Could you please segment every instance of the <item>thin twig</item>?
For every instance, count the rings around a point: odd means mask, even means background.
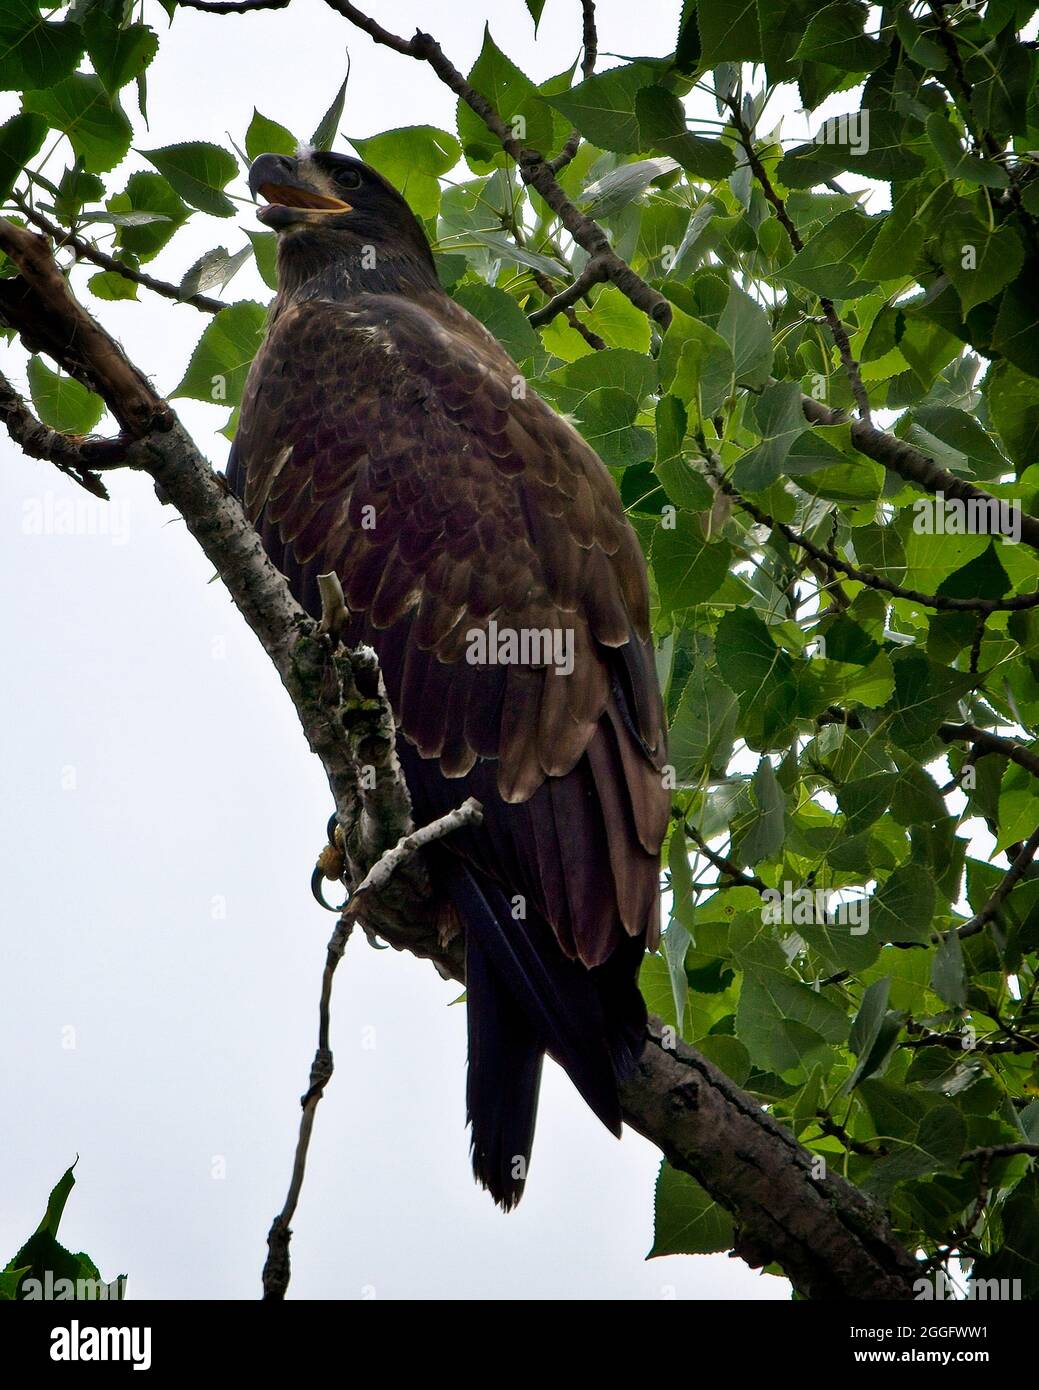
[[[794,252],[802,251],[804,243],[786,208],[785,203],[774,187],[762,162],[754,148],[752,133],[744,120],[738,99],[729,96],[726,101],[732,113],[732,119],[751,170],[757,180],[766,199],[772,206],[778,220],[785,230]],[[820,295],[819,301],[832,336],[837,347],[862,419],[868,424],[871,420],[871,411],[859,364],[852,353],[847,331],[831,299]]]
[[[953,930],[963,940],[979,933],[997,916],[1004,902],[1032,863],[1039,848],[1039,827],[1038,825],[1019,852],[984,906],[968,922]]]
[[[463,804],[425,826],[406,835],[374,864],[344,905],[327,949],[319,1007],[319,1039],[309,1077],[308,1089],[301,1098],[302,1114],[289,1189],[284,1206],[274,1219],[268,1234],[268,1255],[263,1271],[264,1300],[284,1300],[290,1277],[291,1224],[302,1188],[316,1109],[334,1072],[333,1054],[330,1045],[330,1008],[333,977],[352,931],[358,912],[358,903],[363,895],[380,890],[400,867],[424,846],[441,839],[463,826],[478,824],[482,818],[482,807],[474,798],[468,798]]]
[[[709,862],[729,879],[732,883],[753,888],[759,892],[764,892],[768,889],[766,883],[756,875],[746,873],[732,860],[711,849],[704,837],[686,821],[685,828],[686,832]]]
[[[901,586],[871,570],[856,566],[838,556],[835,552],[820,547],[788,524],[773,517],[741,494],[723,472],[718,457],[709,453],[705,459],[711,474],[720,489],[759,524],[777,531],[793,544],[801,548],[828,571],[838,571],[854,581],[897,598],[910,601],[939,610],[976,612],[986,614],[998,611],[1019,611],[1039,606],[1039,592],[1000,599],[968,598],[926,593]]]
[[[582,41],[583,47],[582,74],[585,80],[592,76],[597,58],[598,45],[595,15],[595,0],[581,0],[582,8]],[[581,142],[580,132],[575,128],[570,133],[560,153],[547,163],[553,174],[557,174],[571,162],[578,152]]]
[[[169,300],[189,305],[203,312],[215,314],[227,306],[220,300],[198,293],[189,295],[182,292],[178,287],[134,268],[118,258],[109,255],[73,232],[54,223],[43,214],[23,201],[19,201],[18,206],[27,219],[55,241],[57,250],[66,245],[73,250],[78,258],[87,260],[103,269],[148,289]]]
[[[127,442],[123,437],[109,438],[66,435],[47,426],[34,415],[6,377],[0,374],[0,420],[13,440],[30,457],[51,462],[63,473],[93,495],[103,500],[108,500],[108,491],[95,470],[120,465],[126,453]]]

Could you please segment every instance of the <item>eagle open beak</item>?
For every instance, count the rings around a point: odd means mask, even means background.
[[[259,208],[257,218],[266,225],[278,229],[319,218],[330,213],[351,212],[351,205],[340,199],[323,194],[310,187],[299,177],[297,161],[288,157],[272,154],[262,154],[250,166],[248,181],[251,193],[267,199],[267,205]]]

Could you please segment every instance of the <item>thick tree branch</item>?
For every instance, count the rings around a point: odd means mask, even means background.
[[[55,262],[47,239],[0,218],[0,248],[18,267],[20,275],[0,281],[0,319],[15,329],[28,349],[46,352],[72,375],[103,398],[126,436],[136,440],[154,429],[169,428],[174,418],[169,406],[158,397],[143,374],[129,362],[119,345],[74,301],[64,276]]]

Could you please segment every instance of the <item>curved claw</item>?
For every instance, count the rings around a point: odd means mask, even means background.
[[[346,905],[336,906],[328,903],[324,896],[323,885],[326,878],[320,864],[315,866],[311,879],[311,888],[312,894],[321,907],[330,912],[340,913]]]
[[[373,949],[380,950],[389,949],[388,943],[380,942],[375,935],[366,933],[366,939],[368,943]]]

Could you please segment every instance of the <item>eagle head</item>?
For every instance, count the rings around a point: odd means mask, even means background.
[[[250,166],[249,185],[252,194],[267,201],[256,213],[260,221],[279,235],[279,270],[289,270],[291,261],[304,260],[312,267],[327,264],[348,272],[353,280],[365,281],[362,271],[416,263],[431,272],[435,263],[422,225],[398,191],[381,174],[358,159],[326,151],[301,150],[294,158],[268,152],[257,157]]]

